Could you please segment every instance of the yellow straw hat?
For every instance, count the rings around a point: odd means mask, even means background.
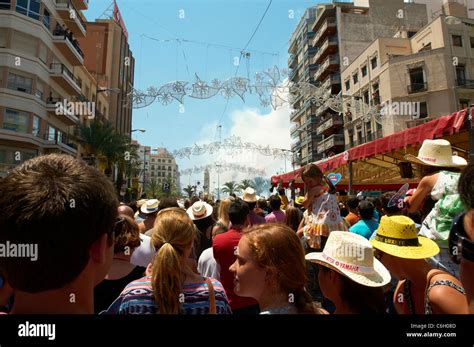
[[[383,216],[377,229],[375,238],[371,242],[373,247],[383,252],[400,258],[411,259],[425,259],[434,256],[440,252],[438,245],[434,241],[422,236],[418,236],[415,224],[413,220],[405,216],[390,216],[392,217]]]

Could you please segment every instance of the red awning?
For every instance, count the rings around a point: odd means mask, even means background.
[[[450,115],[441,117],[415,127],[404,130],[382,138],[351,148],[344,152],[323,160],[314,163],[319,166],[323,172],[328,172],[341,167],[350,161],[354,162],[366,158],[368,158],[413,146],[420,144],[427,139],[439,138],[459,132],[464,122],[467,110],[461,110]],[[298,178],[303,168],[300,168],[291,172],[282,175],[272,176],[272,184],[276,186],[281,180],[286,187],[289,182]],[[362,190],[368,187],[360,187]],[[353,186],[356,187],[357,183]]]

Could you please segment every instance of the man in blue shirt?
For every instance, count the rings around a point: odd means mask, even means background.
[[[361,219],[361,220],[348,229],[349,231],[360,235],[367,239],[371,239],[370,238],[373,233],[378,227],[379,223],[373,219],[374,213],[374,206],[370,201],[364,200],[359,203],[358,208],[358,213]]]

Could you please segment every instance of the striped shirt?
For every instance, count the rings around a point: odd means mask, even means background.
[[[150,276],[146,276],[128,284],[119,296],[104,313],[107,314],[159,314],[159,309],[154,297]],[[182,290],[182,295],[181,314],[189,314],[194,315],[205,314],[209,314],[209,292],[206,281],[202,283],[196,283],[184,284]],[[221,283],[215,279],[211,279],[214,288],[216,308],[216,314],[231,314],[232,312],[224,289]]]

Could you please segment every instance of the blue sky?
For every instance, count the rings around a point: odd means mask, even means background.
[[[240,51],[250,38],[270,0],[200,0],[176,1],[150,0],[117,0],[129,34],[129,42],[136,60],[135,79],[135,89],[145,90],[152,85],[158,88],[165,83],[176,80],[194,82],[196,73],[201,79],[209,82],[216,78],[222,81],[234,76],[235,72],[234,57],[240,56]],[[232,135],[240,136],[245,141],[281,148],[290,148],[289,119],[288,107],[275,111],[268,107],[262,107],[256,97],[248,94],[244,103],[238,96],[230,99],[225,113],[226,100],[219,95],[205,101],[184,97],[184,112],[180,113],[178,101],[165,106],[157,102],[143,109],[135,109],[133,113],[133,129],[144,128],[146,133],[134,132],[132,137],[142,144],[154,147],[166,147],[170,150],[218,140],[216,124],[222,118],[222,139]],[[254,78],[256,72],[267,70],[275,65],[286,69],[288,56],[288,41],[306,8],[315,5],[315,1],[297,0],[273,0],[267,14],[247,49],[252,54],[248,60],[241,60],[237,76]],[[242,164],[265,169],[267,177],[284,170],[285,161],[276,161],[271,158],[262,158],[250,153],[231,158],[225,155],[192,157],[178,160],[180,169],[209,164],[217,160]],[[91,0],[89,10],[84,12],[88,20],[92,21],[101,15],[110,4],[110,0]],[[158,42],[145,36],[160,40],[174,39],[178,38],[228,46],[238,49],[223,48],[205,44],[166,42]],[[220,178],[221,183],[227,180],[238,180],[250,177],[237,173],[229,173]],[[182,178],[182,185],[202,180],[202,174]],[[216,179],[211,171],[211,185]],[[268,52],[272,54],[264,54],[252,51]],[[286,163],[288,171],[290,164]]]

